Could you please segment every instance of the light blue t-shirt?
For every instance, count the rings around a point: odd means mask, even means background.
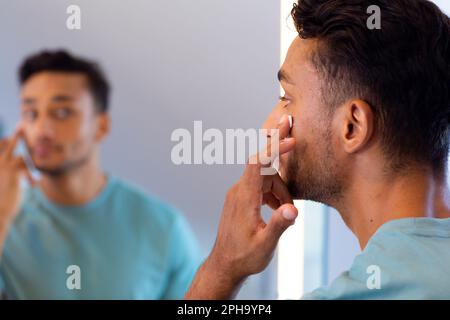
[[[406,218],[388,222],[381,226],[370,240],[364,250],[355,259],[350,269],[342,274],[328,287],[320,288],[304,296],[303,299],[450,299],[450,219],[418,218]]]
[[[109,176],[107,184],[99,195],[91,202],[82,206],[63,206],[54,204],[47,199],[39,188],[31,188],[26,191],[22,208],[8,234],[0,264],[0,278],[7,299],[181,299],[190,284],[201,261],[197,243],[185,219],[177,210],[114,177]]]

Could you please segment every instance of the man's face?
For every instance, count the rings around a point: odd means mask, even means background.
[[[343,186],[344,166],[340,165],[341,161],[336,156],[336,145],[332,128],[333,117],[330,111],[330,106],[324,105],[321,93],[321,80],[318,72],[312,64],[310,58],[316,47],[316,42],[312,40],[303,40],[296,37],[289,50],[285,61],[280,71],[281,84],[285,95],[272,112],[265,124],[266,128],[274,128],[282,114],[293,115],[293,127],[290,135],[296,139],[296,149],[280,157],[280,175],[286,183],[294,199],[312,200],[328,204],[335,199],[341,196]]]
[[[56,175],[64,173],[87,162],[91,157],[101,136],[99,130],[100,118],[105,116],[96,112],[93,97],[89,90],[86,76],[80,73],[48,72],[41,72],[34,75],[25,82],[21,89],[21,121],[24,129],[25,141],[31,157],[36,168],[45,174]]]

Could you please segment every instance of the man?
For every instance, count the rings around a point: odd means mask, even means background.
[[[102,170],[99,163],[99,146],[110,130],[110,120],[108,114],[109,84],[96,64],[61,51],[44,51],[28,58],[20,68],[21,98],[21,124],[12,138],[2,141],[0,147],[0,247],[4,248],[0,263],[0,273],[6,298],[15,299],[177,299],[183,296],[199,264],[198,248],[187,222],[178,211]],[[23,158],[13,154],[17,143],[20,138],[25,140],[32,162],[42,176],[35,186],[27,189],[22,197],[19,178],[24,174],[33,179]]]
[[[215,246],[199,270],[185,299],[225,299],[233,297],[246,277],[263,270],[271,258],[280,236],[294,221],[298,214],[291,199],[315,200],[336,208],[347,225],[359,240],[362,251],[355,259],[351,267],[326,288],[320,288],[304,296],[305,299],[450,299],[450,201],[446,178],[449,140],[450,97],[450,20],[434,4],[425,0],[359,0],[350,2],[343,0],[299,0],[291,12],[300,36],[293,41],[278,77],[286,94],[269,117],[265,127],[278,127],[280,135],[280,176],[261,176],[259,164],[248,164],[240,180],[228,192]],[[377,5],[381,10],[381,30],[367,29],[367,7]],[[260,216],[260,207],[266,203],[276,211],[266,225]],[[380,286],[367,285],[369,276],[366,270],[379,270]],[[287,115],[292,115],[294,124],[290,132]]]

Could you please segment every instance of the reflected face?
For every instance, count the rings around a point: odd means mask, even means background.
[[[91,158],[96,147],[98,139],[98,117],[103,116],[97,114],[93,97],[89,90],[88,81],[85,75],[76,73],[52,72],[40,72],[29,78],[23,85],[21,89],[21,120],[24,131],[25,141],[29,152],[35,166],[44,174],[56,175],[64,173],[85,163]]]
[[[288,114],[293,116],[293,127],[290,135],[296,139],[296,148],[289,153],[281,156],[280,161],[280,175],[286,183],[293,198],[298,199],[311,200],[328,204],[335,199],[341,196],[343,188],[344,172],[335,153],[336,144],[332,127],[333,115],[330,111],[331,107],[324,104],[321,93],[321,81],[319,73],[311,63],[310,58],[315,49],[317,44],[315,40],[304,40],[297,37],[291,45],[284,63],[280,70],[279,77],[281,85],[285,94],[269,116],[265,124],[265,128],[275,128],[282,114]]]

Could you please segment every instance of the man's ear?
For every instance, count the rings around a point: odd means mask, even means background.
[[[373,110],[369,104],[362,100],[352,100],[342,106],[340,121],[341,131],[340,137],[342,141],[344,149],[347,153],[354,153],[359,151],[367,145],[373,135],[375,118]]]
[[[96,115],[97,127],[96,135],[95,136],[96,142],[101,142],[109,133],[110,132],[111,120],[110,116],[105,112],[100,112],[100,113]]]

